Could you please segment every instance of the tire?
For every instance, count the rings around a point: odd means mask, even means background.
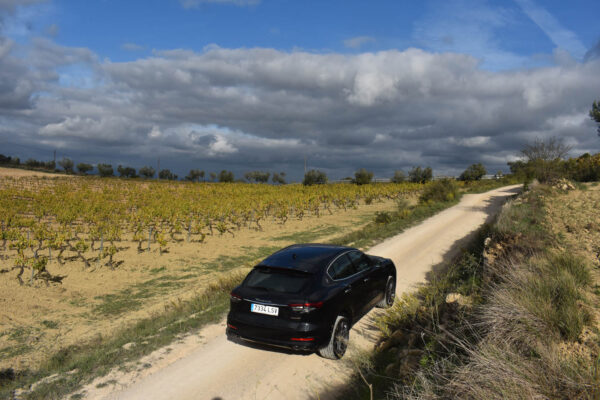
[[[332,333],[327,345],[318,350],[319,355],[324,358],[336,360],[342,358],[346,351],[349,339],[350,323],[347,317],[341,315],[337,316],[333,326]]]
[[[379,308],[388,308],[392,306],[394,302],[395,298],[395,282],[394,277],[390,276],[387,281],[383,299],[375,305]]]

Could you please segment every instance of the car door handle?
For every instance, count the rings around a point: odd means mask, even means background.
[[[344,293],[348,294],[349,293],[353,290],[352,289],[351,287],[347,287],[344,291]]]

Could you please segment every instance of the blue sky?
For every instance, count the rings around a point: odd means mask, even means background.
[[[586,113],[593,99],[600,98],[598,64],[600,52],[600,1],[513,1],[437,0],[420,1],[164,0],[126,1],[0,0],[0,8],[0,90],[0,138],[6,153],[42,158],[54,147],[69,157],[94,162],[128,163],[138,167],[149,163],[158,153],[181,174],[193,167],[218,170],[229,167],[239,174],[252,169],[295,169],[305,153],[311,154],[312,165],[340,178],[363,166],[383,176],[414,165],[431,165],[440,173],[459,173],[469,161],[487,163],[490,169],[503,169],[528,139],[553,135],[563,136],[578,151],[599,151],[598,140]],[[425,112],[428,107],[437,111],[434,116]]]

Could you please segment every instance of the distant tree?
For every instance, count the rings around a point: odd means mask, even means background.
[[[219,182],[225,183],[226,182],[234,182],[234,176],[233,172],[225,170],[222,170],[219,174],[218,178]]]
[[[44,168],[50,170],[55,170],[56,166],[56,165],[55,161],[51,160],[53,161],[48,161],[44,163]]]
[[[178,176],[177,175],[172,173],[169,169],[164,169],[159,172],[159,179],[164,180],[177,180],[178,178]]]
[[[253,171],[244,174],[245,179],[249,182],[263,183],[267,183],[269,179],[270,175],[270,173],[269,172],[257,171]]]
[[[41,161],[36,160],[32,158],[30,158],[26,160],[24,164],[28,167],[31,168],[40,168],[45,166],[45,163]]]
[[[394,183],[400,183],[405,182],[407,178],[405,173],[404,172],[400,170],[396,170],[394,173],[393,177],[391,178],[391,182]]]
[[[3,155],[4,154],[0,154],[0,164],[10,164],[12,160],[12,157]]]
[[[312,185],[319,184],[323,184],[327,183],[328,179],[325,173],[321,171],[313,169],[307,172],[304,177],[303,184],[307,186]]]
[[[600,101],[594,101],[592,107],[592,108],[589,113],[590,118],[595,121],[598,125],[597,132],[598,132],[598,136],[600,136]]]
[[[275,171],[272,176],[272,182],[275,184],[286,184],[286,180],[285,179],[286,173],[284,172],[276,173]]]
[[[364,168],[362,168],[355,172],[355,177],[352,181],[358,185],[368,184],[372,182],[373,176],[373,172],[369,171],[368,171]]]
[[[460,176],[458,180],[467,181],[471,181],[480,180],[487,172],[485,167],[480,163],[470,165]]]
[[[545,140],[537,138],[533,143],[527,144],[521,152],[526,161],[525,164],[526,166],[524,171],[527,179],[537,178],[541,183],[545,183],[561,177],[564,173],[562,166],[562,161],[568,154],[572,146],[565,145],[562,138],[553,137]]]
[[[11,164],[16,165],[20,165],[20,158],[18,157],[14,157],[11,162]]]
[[[112,167],[112,166],[113,165],[100,163],[96,166],[101,177],[109,177],[114,175],[114,171]]]
[[[140,176],[147,179],[153,178],[155,174],[155,170],[153,167],[147,166],[145,166],[141,168],[140,167],[139,172]]]
[[[191,169],[189,173],[185,178],[185,180],[191,181],[194,182],[198,182],[200,178],[203,178],[204,176],[204,171],[199,170],[195,169]]]
[[[117,169],[117,173],[118,172],[120,177],[125,178],[136,178],[137,176],[135,168],[127,166],[123,166],[119,165]]]
[[[93,170],[93,166],[91,164],[83,163],[78,163],[76,167],[77,167],[78,172],[82,173],[84,175]]]
[[[419,166],[417,167],[413,167],[409,172],[409,178],[410,182],[417,183],[426,183],[432,179],[432,171],[431,167],[422,168]]]
[[[59,162],[59,165],[63,168],[66,173],[73,173],[74,163],[71,159],[65,157]]]
[[[210,179],[213,183],[216,180],[217,176],[218,175],[214,172],[210,172]]]

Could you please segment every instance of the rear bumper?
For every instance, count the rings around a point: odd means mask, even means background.
[[[314,324],[304,323],[300,323],[290,324],[289,329],[275,329],[271,327],[257,325],[239,320],[228,315],[226,333],[228,338],[234,341],[243,340],[299,351],[315,351],[324,345],[329,340],[328,333],[324,334],[322,329]]]

